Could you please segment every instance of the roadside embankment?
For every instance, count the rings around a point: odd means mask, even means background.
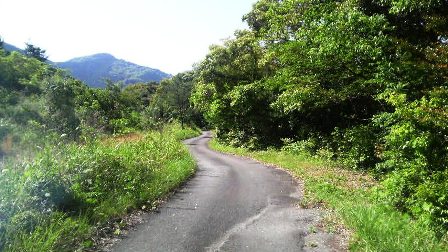
[[[331,232],[349,231],[350,235],[350,250],[357,251],[448,251],[447,243],[438,239],[427,223],[423,223],[412,219],[407,215],[401,213],[380,201],[377,196],[379,188],[377,183],[370,175],[350,170],[339,168],[338,165],[307,154],[293,153],[283,150],[252,151],[244,148],[231,147],[212,140],[210,144],[211,148],[219,151],[252,158],[262,162],[274,165],[286,170],[301,180],[304,184],[304,199],[299,203],[304,207],[324,207],[328,213],[324,228]]]
[[[0,173],[0,251],[71,251],[87,249],[95,245],[93,238],[98,232],[98,227],[136,208],[151,206],[181,184],[194,173],[196,165],[186,148],[180,140],[197,135],[198,131],[190,129],[182,129],[177,125],[169,125],[162,130],[143,133],[135,133],[129,136],[112,137],[100,140],[93,140],[83,144],[62,145],[43,150],[32,161],[7,164]],[[120,232],[118,226],[114,232]]]

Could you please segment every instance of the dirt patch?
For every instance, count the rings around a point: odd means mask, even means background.
[[[109,138],[106,138],[102,140],[102,143],[107,144],[118,144],[122,143],[133,142],[141,140],[144,138],[144,134],[138,133],[128,133],[130,134],[117,135],[113,137]]]

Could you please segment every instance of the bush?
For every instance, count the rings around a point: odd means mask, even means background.
[[[312,154],[312,155],[316,153],[317,148],[317,144],[315,139],[313,138],[309,138],[309,139],[298,141],[293,142],[291,139],[283,139],[284,144],[282,148],[283,151],[286,151],[295,154],[301,154],[305,153]]]
[[[336,128],[332,134],[332,143],[333,149],[337,155],[338,159],[347,167],[357,169],[369,169],[375,165],[378,161],[378,159],[375,153],[378,139],[378,129],[377,129],[370,125],[361,125],[343,130],[342,129]]]
[[[48,148],[39,153],[34,160],[16,164],[9,162],[0,174],[0,246],[0,250],[13,251],[73,251],[87,239],[93,226],[126,213],[130,209],[146,204],[150,204],[180,184],[193,173],[195,165],[185,146],[178,140],[199,134],[197,130],[188,129],[182,130],[179,125],[172,125],[159,132],[155,131],[145,134],[134,134],[128,137],[119,136],[101,140],[91,140],[82,145],[74,144],[59,144],[53,149]]]
[[[382,162],[377,165],[377,171],[390,174],[385,176],[383,196],[385,200],[402,210],[410,213],[417,218],[426,218],[433,223],[435,228],[443,230],[441,234],[445,233],[448,228],[448,182],[448,168],[447,164],[448,156],[448,137],[448,128],[447,111],[448,93],[446,88],[438,88],[429,92],[427,97],[422,98],[411,103],[397,103],[397,109],[392,113],[385,113],[377,117],[376,121],[388,132],[384,137],[384,151],[381,156]]]

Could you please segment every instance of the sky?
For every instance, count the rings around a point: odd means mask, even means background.
[[[109,53],[119,58],[141,65],[159,69],[170,74],[175,74],[192,69],[192,65],[202,60],[207,53],[210,45],[215,44],[221,44],[223,40],[232,36],[235,30],[247,28],[246,24],[242,22],[242,16],[250,11],[256,0],[69,0],[0,0],[0,36],[7,43],[12,44],[20,48],[25,48],[25,42],[44,48],[51,61],[59,62],[68,60],[75,57],[85,56],[97,53]]]

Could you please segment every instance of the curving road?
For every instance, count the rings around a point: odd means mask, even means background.
[[[296,206],[299,199],[299,186],[293,178],[284,171],[266,166],[252,160],[236,157],[215,152],[208,148],[210,133],[206,132],[199,137],[184,141],[198,162],[198,170],[195,176],[167,202],[160,206],[159,211],[151,213],[144,217],[144,222],[111,249],[115,252],[124,251],[260,251],[336,251],[334,237],[321,231],[314,227],[319,222],[319,214],[314,210],[301,209]]]

